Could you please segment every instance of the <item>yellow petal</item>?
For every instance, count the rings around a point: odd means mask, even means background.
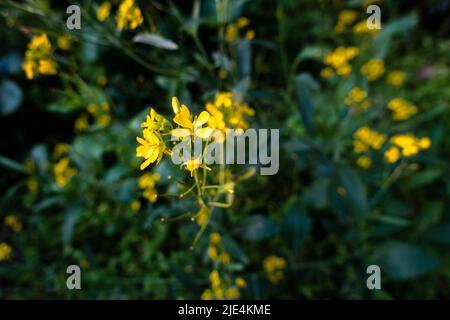
[[[190,120],[191,116],[190,112],[186,105],[182,105],[180,111],[181,115],[182,115]]]
[[[203,139],[208,139],[211,135],[212,134],[214,129],[207,127],[205,128],[203,128],[197,129],[194,134]]]
[[[177,138],[182,138],[186,137],[190,135],[190,130],[181,128],[176,129],[172,130],[171,131],[172,136],[173,136]]]
[[[148,159],[142,163],[140,167],[141,170],[144,170],[149,164],[150,166],[151,161],[150,160],[152,159]]]
[[[194,127],[198,127],[201,126],[207,122],[210,116],[208,112],[203,110],[197,118],[195,122],[194,120]]]
[[[185,117],[181,112],[175,116],[173,120],[174,122],[182,127],[190,129],[193,125],[190,119],[191,118]]]
[[[173,96],[175,97],[172,97],[172,107],[175,114],[178,114],[180,111],[180,107],[181,109],[180,103],[177,97]]]

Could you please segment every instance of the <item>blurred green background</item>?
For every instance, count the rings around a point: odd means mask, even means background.
[[[90,299],[200,299],[215,291],[214,271],[218,271],[226,298],[265,299],[429,299],[450,297],[450,228],[449,113],[450,1],[273,1],[259,0],[133,1],[144,21],[135,28],[118,29],[117,19],[122,1],[110,1],[109,12],[103,1],[0,1],[0,126],[2,134],[0,153],[0,297],[6,299],[48,299],[59,298]],[[231,208],[218,208],[195,248],[190,249],[200,225],[191,219],[169,220],[196,208],[195,198],[164,197],[181,191],[190,174],[171,163],[168,158],[146,170],[160,174],[154,190],[160,195],[154,203],[144,196],[139,184],[141,161],[135,156],[136,138],[150,106],[170,120],[172,116],[171,97],[175,95],[197,113],[219,92],[230,91],[256,111],[248,121],[253,128],[280,128],[280,171],[273,176],[254,175],[236,183]],[[46,33],[58,72],[27,79],[22,67],[31,38]],[[386,156],[396,133],[428,139],[431,145],[389,163]],[[382,147],[370,147],[363,156],[355,150],[356,131],[363,126],[384,136]],[[381,9],[382,30],[374,33],[364,28],[367,5],[375,2]],[[416,111],[401,121],[395,120],[389,102],[396,97],[410,103]],[[82,268],[82,290],[68,290],[66,268],[74,263]],[[81,30],[66,29],[66,9],[71,3],[81,6]],[[366,268],[372,264],[380,265],[382,290],[368,290]],[[220,263],[211,258],[212,234],[220,234],[220,249],[231,257],[229,262]],[[368,73],[382,73],[372,80],[360,69],[373,58],[383,63],[382,71],[370,69]],[[343,57],[335,48],[358,48],[356,58]],[[355,86],[366,92],[364,98],[353,96],[354,103],[346,99]],[[159,35],[141,43],[132,40],[137,34]],[[388,75],[398,70],[397,81]],[[248,166],[234,167],[244,173]]]

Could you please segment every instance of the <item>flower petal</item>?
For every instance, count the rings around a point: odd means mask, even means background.
[[[194,127],[196,127],[196,128],[201,126],[207,122],[210,116],[210,114],[206,111],[202,111],[195,121],[194,122]]]
[[[190,135],[190,130],[182,128],[177,128],[179,129],[175,129],[171,130],[171,132],[172,136],[178,138],[182,138],[186,137]]]

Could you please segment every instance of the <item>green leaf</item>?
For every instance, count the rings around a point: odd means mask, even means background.
[[[233,239],[228,236],[224,235],[222,238],[222,241],[225,248],[231,255],[233,258],[233,260],[236,260],[240,262],[245,265],[249,263],[249,260],[245,253]]]
[[[12,113],[16,111],[20,105],[23,99],[23,93],[21,89],[15,82],[9,80],[5,80],[0,83],[0,114],[7,115]]]
[[[416,188],[430,183],[442,176],[442,170],[440,169],[428,169],[422,172],[418,172],[411,176],[410,180],[408,182],[407,186],[411,188]]]
[[[309,73],[301,73],[296,76],[294,80],[295,86],[295,92],[300,113],[302,117],[305,126],[309,131],[313,131],[314,115],[314,107],[313,102],[311,97],[311,93],[318,90],[320,86]]]
[[[279,232],[279,226],[274,222],[268,219],[261,215],[254,215],[245,219],[242,224],[237,230],[240,235],[243,239],[250,240],[261,240],[273,236]]]
[[[400,242],[391,242],[382,249],[381,260],[381,268],[382,272],[386,272],[389,276],[395,279],[406,279],[413,278],[432,271],[438,264],[438,262],[436,258],[413,245]]]
[[[289,207],[283,221],[282,228],[282,234],[291,248],[294,252],[298,252],[302,243],[308,238],[310,233],[311,227],[311,221],[308,215],[301,209],[298,200]]]
[[[427,237],[433,241],[439,243],[447,245],[450,245],[450,222],[448,222],[448,223],[433,227],[427,234]]]
[[[133,42],[142,43],[153,46],[159,48],[169,50],[176,50],[178,49],[178,45],[171,40],[161,37],[161,36],[154,33],[140,33],[133,37]]]
[[[65,215],[64,220],[62,226],[62,240],[65,245],[69,244],[72,238],[73,231],[77,221],[81,212],[81,208],[82,208],[81,204],[77,202],[72,204],[67,208],[69,208]]]
[[[2,156],[0,156],[0,165],[1,165],[6,168],[23,173],[27,172],[24,166],[24,165],[6,157]]]
[[[346,167],[338,168],[338,173],[340,181],[346,192],[346,196],[350,201],[353,207],[361,213],[366,213],[368,207],[366,191],[364,186],[357,174],[351,169]]]
[[[250,75],[251,71],[251,46],[250,42],[246,40],[243,40],[238,43],[236,47],[237,55],[237,62],[239,80]]]

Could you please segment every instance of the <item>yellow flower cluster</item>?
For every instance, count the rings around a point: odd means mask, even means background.
[[[96,16],[99,21],[102,22],[106,20],[109,17],[111,8],[111,4],[107,1],[104,1],[99,7],[96,12]]]
[[[374,81],[376,80],[383,75],[385,69],[384,66],[384,61],[380,59],[374,59],[370,60],[365,64],[361,67],[361,73],[365,75],[369,81]]]
[[[393,136],[390,140],[392,146],[386,151],[384,155],[387,162],[392,163],[396,162],[401,156],[408,157],[412,156],[418,153],[420,150],[427,149],[431,146],[431,141],[428,137],[418,138],[411,134],[398,134]]]
[[[26,183],[27,183],[27,187],[29,191],[33,194],[37,193],[39,189],[39,186],[37,178],[35,177],[36,169],[34,164],[31,158],[27,158],[25,162],[25,166],[26,170],[29,175],[29,176]]]
[[[357,17],[358,13],[357,11],[351,10],[344,10],[340,12],[337,24],[335,25],[334,29],[336,33],[340,33],[344,31],[346,27],[354,22]]]
[[[365,126],[358,129],[353,135],[354,141],[353,140],[354,150],[357,153],[368,152],[370,147],[376,150],[380,149],[386,140],[386,135],[377,132]]]
[[[365,34],[373,36],[379,33],[379,29],[369,29],[367,26],[367,21],[363,20],[355,24],[352,29],[352,32],[357,35],[361,35]]]
[[[233,98],[233,92],[221,92],[217,94],[213,103],[209,102],[207,103],[205,109],[209,112],[210,116],[208,120],[208,125],[210,128],[219,130],[222,134],[222,135],[215,137],[219,142],[224,140],[225,135],[230,128],[246,130],[249,125],[245,118],[248,116],[254,116],[255,111],[246,104],[240,102]]]
[[[110,107],[107,102],[103,102],[98,106],[97,104],[91,103],[86,107],[87,113],[83,112],[75,121],[74,126],[76,131],[80,132],[84,131],[89,128],[89,120],[90,118],[94,119],[95,123],[101,127],[105,127],[109,125],[112,119],[110,113]]]
[[[238,277],[235,279],[234,284],[222,280],[217,270],[214,270],[210,273],[209,278],[211,285],[211,289],[205,289],[201,296],[201,300],[210,300],[214,299],[221,300],[225,299],[229,300],[238,299],[240,296],[239,288],[244,288],[247,284],[244,278]]]
[[[117,17],[117,26],[118,30],[129,29],[134,30],[143,23],[143,17],[140,8],[134,4],[134,0],[123,0],[119,6]]]
[[[165,144],[160,132],[164,127],[167,120],[156,112],[152,107],[149,113],[151,114],[146,116],[146,121],[141,124],[143,138],[139,137],[136,138],[137,142],[141,145],[136,148],[136,156],[144,158],[146,160],[141,164],[140,169],[142,170],[152,163],[156,162],[157,164],[161,160],[166,150]]]
[[[416,113],[417,113],[417,107],[404,99],[400,98],[395,98],[388,102],[388,108],[393,112],[392,117],[394,120],[399,121],[405,120],[409,118]]]
[[[395,87],[401,87],[404,82],[405,78],[404,73],[398,70],[390,72],[387,76],[387,80],[386,78],[387,83]]]
[[[11,246],[10,246],[6,243],[2,242],[1,244],[0,242],[0,261],[5,261],[11,259],[12,255],[12,250]]]
[[[349,62],[356,57],[359,53],[359,49],[356,47],[347,47],[339,46],[333,51],[326,54],[324,58],[324,63],[328,66],[330,66],[335,69],[337,74],[341,76],[346,77],[352,72],[352,68]],[[321,72],[322,76],[327,77],[333,75],[332,70],[327,69]]]
[[[46,34],[44,33],[37,36],[34,36],[28,44],[28,48],[25,54],[25,59],[22,65],[24,71],[27,79],[32,79],[40,74],[56,74],[57,70],[57,66],[52,56],[53,50],[50,42]]]
[[[18,220],[16,216],[11,215],[7,215],[5,218],[4,223],[5,221],[5,225],[9,226],[15,233],[20,232],[22,229],[22,225]]]
[[[279,282],[283,279],[284,275],[283,269],[284,270],[286,266],[286,260],[283,258],[271,255],[273,256],[271,256],[266,257],[263,261],[263,267],[265,271],[270,282],[274,283],[274,284]]]
[[[367,92],[361,89],[361,88],[357,86],[353,88],[352,88],[349,93],[344,102],[348,105],[350,105],[356,107],[360,109],[366,109],[369,105],[369,103],[367,99]]]
[[[240,32],[241,31],[245,29],[245,39],[250,40],[254,39],[255,35],[255,31],[253,29],[249,29],[247,28],[250,24],[250,20],[246,17],[241,17],[235,22],[237,23],[231,23],[227,25],[225,32],[225,38],[227,42],[233,42],[239,38]]]
[[[157,193],[155,187],[155,183],[160,180],[160,175],[157,173],[144,173],[139,179],[138,184],[141,189],[144,189],[143,196],[148,200],[153,203],[156,202],[157,198]]]
[[[55,163],[53,167],[53,171],[55,178],[55,180],[58,186],[63,187],[69,183],[71,178],[76,174],[76,169],[70,166],[70,159],[66,155],[70,148],[67,144],[56,144],[53,154],[56,155],[59,160]]]
[[[223,265],[227,265],[230,263],[231,259],[230,255],[225,250],[222,244],[220,234],[216,232],[210,234],[210,238],[209,239],[210,245],[208,249],[208,255],[212,261],[222,263]]]

